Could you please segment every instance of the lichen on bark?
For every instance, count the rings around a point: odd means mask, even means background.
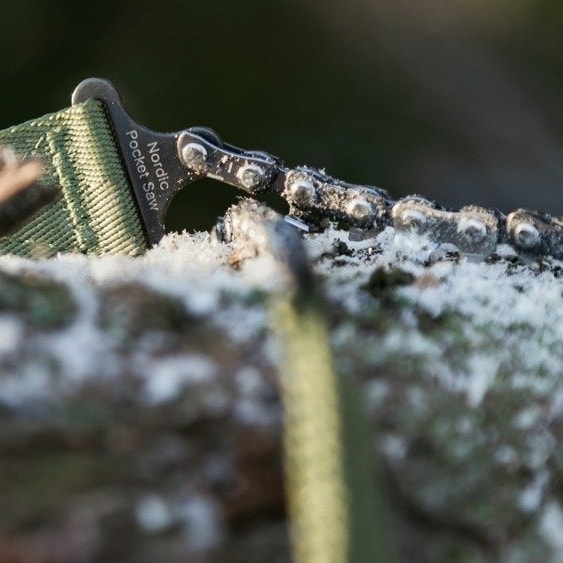
[[[0,560],[75,561],[174,561],[236,562],[289,561],[281,450],[281,410],[277,379],[282,356],[268,325],[267,296],[280,287],[268,257],[257,256],[232,269],[229,257],[233,249],[204,235],[170,235],[142,258],[65,256],[36,262],[7,256],[0,259]],[[388,497],[389,531],[398,561],[556,561],[563,546],[556,530],[563,519],[561,484],[563,459],[557,447],[563,427],[563,396],[561,384],[563,314],[560,263],[544,264],[541,268],[515,263],[506,248],[491,263],[475,264],[438,252],[429,242],[398,239],[388,230],[375,240],[351,243],[343,231],[308,236],[307,246],[328,305],[325,311],[338,372],[362,390],[373,434],[373,452],[385,469],[379,485]]]

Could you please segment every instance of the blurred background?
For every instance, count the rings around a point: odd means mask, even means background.
[[[271,151],[291,165],[307,164],[326,168],[330,174],[347,180],[386,187],[395,198],[418,192],[452,207],[472,203],[495,206],[507,211],[522,205],[563,215],[563,3],[557,0],[346,0],[287,0],[281,3],[264,0],[127,0],[118,2],[107,0],[79,4],[69,0],[9,0],[2,5],[0,41],[0,129],[67,106],[74,86],[86,76],[103,76],[113,81],[123,94],[130,112],[138,121],[156,130],[176,130],[195,125],[207,125],[217,130],[224,140],[241,147]],[[173,202],[168,219],[169,229],[207,229],[240,192],[208,180],[185,189]]]

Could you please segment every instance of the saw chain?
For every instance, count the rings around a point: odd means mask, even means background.
[[[237,187],[253,196],[269,193],[279,194],[290,206],[286,221],[306,232],[320,231],[330,222],[342,223],[350,228],[350,236],[355,239],[372,237],[389,226],[400,232],[407,232],[426,237],[433,242],[453,244],[463,255],[483,259],[493,254],[499,244],[508,244],[525,257],[551,257],[563,260],[563,220],[541,212],[519,209],[506,215],[495,209],[471,205],[456,209],[447,208],[421,196],[409,196],[394,201],[385,190],[373,186],[357,185],[333,178],[321,170],[306,166],[291,168],[286,166],[278,158],[266,153],[245,151],[223,143],[213,131],[199,128],[186,131],[179,136],[178,147],[180,157],[186,168],[196,175],[221,181]]]
[[[409,196],[394,201],[385,190],[373,186],[352,184],[332,177],[322,170],[307,166],[288,167],[277,157],[261,151],[244,150],[223,142],[213,130],[203,127],[192,127],[176,133],[158,133],[138,124],[129,116],[115,87],[105,79],[93,78],[82,81],[73,94],[73,104],[94,98],[104,101],[114,130],[141,213],[150,243],[155,244],[165,235],[165,218],[169,203],[179,190],[200,179],[209,178],[234,186],[253,196],[269,193],[280,195],[290,205],[286,221],[305,232],[319,232],[332,221],[348,226],[352,238],[367,238],[375,236],[387,227],[392,227],[398,232],[407,232],[426,237],[434,242],[454,245],[464,255],[479,259],[489,257],[501,243],[511,245],[524,259],[531,260],[542,257],[563,258],[563,220],[541,212],[519,209],[506,215],[495,209],[471,205],[456,209],[447,208],[421,196]]]

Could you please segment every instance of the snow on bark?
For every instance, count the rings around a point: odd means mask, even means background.
[[[260,256],[233,267],[233,247],[213,241],[207,234],[171,234],[142,257],[62,255],[54,259],[36,261],[0,256],[0,485],[4,493],[0,521],[0,557],[35,557],[46,546],[67,539],[51,561],[134,560],[182,561],[188,556],[215,562],[288,560],[281,468],[280,407],[276,383],[277,367],[283,360],[268,327],[267,296],[283,287],[271,258]],[[395,237],[389,228],[375,239],[353,242],[339,230],[307,236],[306,245],[326,297],[326,312],[338,371],[362,387],[374,434],[374,452],[384,463],[393,537],[399,561],[437,561],[456,553],[460,561],[557,559],[563,461],[557,445],[563,435],[563,281],[560,262],[524,265],[505,248],[485,263],[472,263],[425,240]]]

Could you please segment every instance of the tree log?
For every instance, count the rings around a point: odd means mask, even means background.
[[[268,325],[268,295],[282,289],[269,258],[262,255],[232,266],[233,248],[202,235],[172,234],[142,257],[62,255],[53,260],[33,261],[4,255],[0,262],[0,561],[33,563],[193,561],[217,563],[290,561],[284,492],[278,369],[284,359]],[[398,562],[555,561],[563,550],[563,456],[558,444],[563,428],[563,321],[561,263],[524,264],[507,249],[478,265],[423,240],[399,239],[389,229],[374,239],[352,243],[341,230],[308,236],[306,244],[327,302],[326,313],[337,370],[361,388],[373,433],[373,456],[385,468],[378,484],[387,497],[389,536]]]

